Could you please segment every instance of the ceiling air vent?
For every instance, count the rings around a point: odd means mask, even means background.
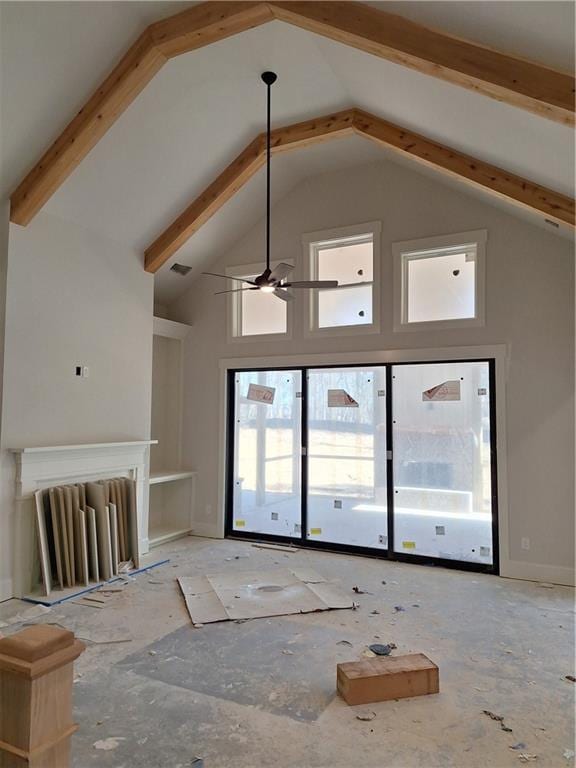
[[[192,267],[178,263],[174,263],[170,268],[170,270],[176,273],[181,276],[185,276],[191,271]]]

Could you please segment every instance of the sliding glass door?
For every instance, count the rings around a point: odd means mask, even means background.
[[[232,471],[233,500],[231,524],[232,531],[256,534],[269,534],[285,537],[301,536],[301,388],[302,374],[298,369],[277,371],[243,371],[234,374],[234,422],[233,437],[234,445]]]
[[[493,561],[492,467],[489,366],[487,362],[464,362],[393,366],[393,376],[394,552],[491,565]]]
[[[227,526],[228,535],[299,541],[303,545],[379,553],[394,559],[450,563],[490,571],[497,570],[496,469],[494,424],[493,361],[450,362],[241,371],[230,372]]]
[[[307,370],[307,536],[312,540],[346,545],[387,549],[386,375],[385,366],[360,368],[353,367]]]

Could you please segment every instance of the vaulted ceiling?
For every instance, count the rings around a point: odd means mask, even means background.
[[[274,124],[280,126],[355,106],[565,195],[573,196],[574,145],[572,129],[565,125],[275,20],[259,27],[180,56],[168,62],[46,203],[45,210],[143,251],[196,196],[200,194],[263,128],[264,92],[258,76],[265,69],[274,69],[280,76],[274,92]],[[130,44],[151,22],[194,4],[152,3],[9,3],[2,4],[3,112],[3,193],[10,193],[94,90]],[[520,57],[569,71],[573,69],[574,4],[568,2],[398,2],[370,4]],[[197,252],[218,254],[239,226],[250,227],[259,217],[262,186],[257,178],[219,213],[219,225],[199,232],[172,258],[193,264]],[[275,194],[277,199],[306,175],[346,165],[372,161],[378,148],[347,138],[345,151],[327,145],[299,160],[296,153],[275,162]]]

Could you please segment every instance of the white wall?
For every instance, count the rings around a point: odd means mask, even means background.
[[[195,283],[170,309],[173,319],[194,324],[196,333],[187,343],[184,396],[185,404],[183,463],[198,470],[197,531],[218,534],[217,516],[220,414],[218,365],[221,358],[399,349],[507,344],[510,361],[506,394],[506,420],[510,540],[508,556],[513,574],[525,578],[570,580],[574,559],[574,267],[571,243],[467,194],[388,161],[375,165],[319,176],[302,183],[274,208],[273,220],[273,259],[301,258],[301,233],[377,220],[382,220],[382,330],[380,334],[317,340],[303,338],[301,303],[296,308],[295,332],[292,341],[227,343],[225,298],[213,296],[216,283],[207,277]],[[428,332],[392,332],[392,273],[391,246],[392,242],[486,228],[488,232],[486,327]],[[263,250],[262,222],[214,265],[217,272],[232,264],[252,263]],[[520,549],[521,537],[530,538],[530,551]]]
[[[26,228],[10,225],[8,266],[2,428],[0,542],[0,599],[11,596],[14,476],[12,455],[6,449],[17,447],[144,439],[150,438],[152,358],[153,278],[143,271],[141,255],[48,214],[42,213]],[[89,378],[75,377],[75,365],[89,366]]]

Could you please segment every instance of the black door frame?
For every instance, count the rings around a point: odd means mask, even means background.
[[[225,507],[225,537],[254,541],[296,545],[300,547],[374,557],[387,560],[437,566],[462,570],[495,574],[499,574],[499,549],[496,416],[496,358],[473,358],[469,359],[422,360],[379,363],[358,363],[235,368],[227,371],[226,388],[227,412],[226,416]],[[421,555],[412,555],[394,551],[394,491],[393,468],[393,436],[392,421],[393,403],[392,372],[393,366],[470,363],[488,363],[489,374],[490,451],[492,519],[492,543],[493,561],[492,565]],[[386,376],[387,491],[388,548],[381,549],[318,541],[307,538],[307,507],[308,465],[307,372],[311,370],[353,368],[371,368],[385,368]],[[300,371],[302,379],[301,392],[301,529],[299,538],[269,534],[233,530],[235,397],[235,377],[238,372],[276,371]]]

